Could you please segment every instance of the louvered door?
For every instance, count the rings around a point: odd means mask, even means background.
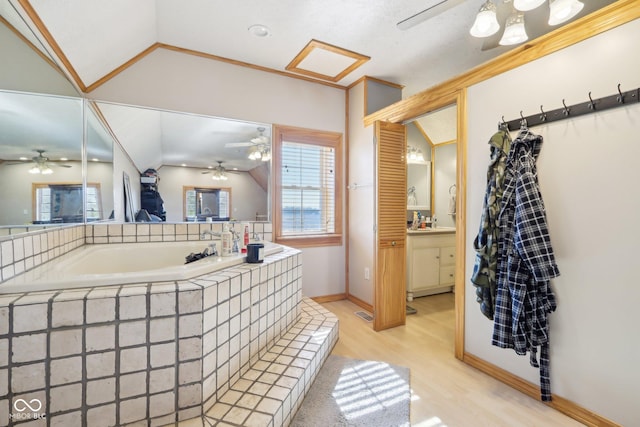
[[[405,324],[406,314],[406,179],[406,132],[405,125],[382,122],[376,122],[375,126],[377,155],[376,185],[377,189],[376,210],[376,269],[374,299],[374,330],[381,330]]]

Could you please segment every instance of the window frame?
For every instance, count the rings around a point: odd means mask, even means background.
[[[273,222],[274,242],[293,247],[341,246],[343,237],[342,231],[343,227],[343,173],[344,168],[343,157],[343,137],[341,133],[278,125],[274,125],[272,148],[272,184],[274,189],[273,194]],[[333,233],[327,233],[296,235],[282,235],[282,192],[283,188],[282,181],[282,146],[284,140],[292,142],[333,148],[335,155],[335,194],[334,213],[335,229]]]
[[[199,192],[204,192],[204,193],[217,191],[224,192],[228,192],[228,208],[229,218],[231,218],[232,208],[232,187],[206,186],[183,186],[182,204],[183,208],[183,217],[186,222],[194,221],[193,220],[194,217],[187,216],[188,211],[187,202],[187,193],[190,191],[196,191],[196,195]],[[200,216],[205,216],[201,214],[199,216],[197,213],[197,201],[196,203],[196,219]],[[215,222],[224,221],[230,221],[226,219],[217,220],[216,218]]]

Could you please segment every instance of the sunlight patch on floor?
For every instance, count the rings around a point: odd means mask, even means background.
[[[415,427],[448,427],[442,421],[442,420],[435,416],[431,418],[413,425]]]
[[[348,420],[352,420],[373,413],[384,410],[405,401],[408,385],[388,364],[381,362],[364,361],[353,367],[347,368],[342,371],[332,394],[341,411]]]

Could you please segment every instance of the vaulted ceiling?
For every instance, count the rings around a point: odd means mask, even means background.
[[[330,47],[308,57],[308,67],[329,69],[319,74],[333,74],[332,69],[350,65],[349,53],[367,58],[362,65],[334,83],[347,86],[365,75],[405,86],[404,96],[410,95],[465,71],[506,51],[511,47],[497,46],[496,38],[486,40],[470,37],[469,30],[484,0],[405,0],[399,1],[377,0],[279,0],[275,1],[255,0],[229,1],[225,0],[8,0],[21,15],[27,14],[50,36],[50,40],[81,87],[90,87],[157,43],[173,46],[282,72],[300,75],[300,70],[287,71],[287,67],[305,47],[314,40]],[[553,29],[545,24],[549,6],[545,4],[525,18],[531,38]],[[407,29],[399,28],[398,23],[433,6],[427,20],[417,20]],[[614,1],[612,0],[584,0],[585,6],[577,18]],[[495,0],[502,19],[511,11],[511,0]],[[266,37],[257,37],[248,29],[254,25],[264,26],[270,31]],[[347,50],[347,57],[336,55],[332,47]],[[545,22],[542,29],[534,24],[533,19]]]

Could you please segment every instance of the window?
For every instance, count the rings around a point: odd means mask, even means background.
[[[228,221],[230,217],[231,188],[207,188],[183,187],[184,215],[186,221],[192,221],[196,220],[201,221],[211,218],[215,221]]]
[[[47,184],[33,183],[34,214],[33,223],[70,223],[83,222],[83,189],[82,184]],[[87,209],[86,221],[92,221],[101,220],[101,204],[100,183],[87,183],[86,200]]]
[[[342,134],[287,127],[275,127],[273,146],[274,153],[273,165],[276,190],[274,194],[274,228],[276,241],[293,246],[318,246],[342,244]]]

